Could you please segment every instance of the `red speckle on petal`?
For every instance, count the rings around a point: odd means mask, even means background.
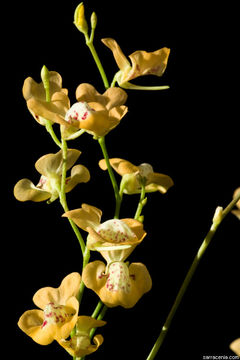
[[[45,320],[42,325],[41,328],[42,328],[47,325],[47,321]]]
[[[88,112],[85,112],[83,116],[82,115],[81,119],[84,120],[87,118]]]

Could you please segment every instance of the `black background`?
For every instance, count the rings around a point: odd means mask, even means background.
[[[95,45],[110,81],[117,70],[112,54],[99,40],[104,37],[115,37],[126,56],[137,50],[153,51],[164,46],[171,48],[168,67],[162,78],[147,77],[136,79],[135,83],[149,85],[170,85],[170,90],[158,92],[128,91],[128,113],[117,128],[105,137],[110,157],[125,158],[137,165],[144,162],[151,163],[155,171],[169,174],[176,184],[167,194],[150,194],[144,212],[147,237],[131,256],[129,261],[146,263],[153,280],[153,289],[132,309],[113,308],[108,311],[106,318],[108,325],[100,331],[105,337],[104,345],[88,359],[145,359],[158,334],[193,258],[209,228],[216,205],[226,206],[240,182],[239,167],[239,90],[239,55],[237,44],[236,9],[229,3],[210,7],[203,2],[194,2],[194,6],[184,2],[176,6],[172,2],[140,1],[85,1],[86,17],[90,17],[92,11],[97,12],[98,22],[95,38]],[[24,79],[29,76],[40,82],[40,71],[43,64],[63,75],[63,87],[69,88],[70,103],[75,103],[75,89],[81,82],[90,82],[100,92],[105,91],[100,76],[82,36],[73,25],[73,14],[78,1],[53,1],[29,2],[23,1],[13,5],[7,4],[3,10],[8,24],[3,25],[1,86],[2,90],[2,159],[3,225],[2,236],[3,312],[6,317],[2,323],[3,341],[9,341],[8,349],[10,358],[50,358],[65,359],[69,356],[54,343],[44,348],[36,344],[17,328],[16,322],[23,312],[35,307],[31,299],[36,290],[45,286],[58,286],[63,277],[73,271],[81,271],[81,256],[79,246],[66,219],[60,218],[63,211],[57,201],[50,205],[43,203],[20,203],[11,195],[14,184],[24,176],[37,183],[39,178],[33,164],[41,155],[59,151],[43,127],[38,124],[27,110],[21,91]],[[231,341],[240,336],[239,321],[239,220],[230,214],[222,224],[201,263],[175,317],[164,344],[156,359],[202,359],[204,355],[233,355],[228,346]],[[114,209],[114,197],[107,174],[99,169],[97,163],[102,157],[98,143],[86,134],[77,140],[69,142],[68,146],[83,151],[78,163],[87,166],[91,173],[91,181],[76,188],[68,196],[69,207],[75,209],[85,202],[103,209],[103,220],[111,219]],[[138,197],[125,195],[120,217],[134,217]],[[80,313],[90,316],[97,302],[97,296],[87,290]],[[97,254],[93,254],[92,259],[101,258]]]

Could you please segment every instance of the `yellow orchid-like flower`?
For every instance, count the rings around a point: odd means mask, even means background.
[[[135,219],[128,218],[119,220],[120,219],[113,219],[100,223],[102,214],[101,210],[93,206],[85,204],[82,204],[81,208],[66,212],[63,216],[67,217],[74,221],[80,228],[88,232],[89,234],[87,238],[87,247],[91,250],[99,251],[108,263],[115,261],[123,261],[128,257],[138,244],[142,242],[146,234],[143,228],[143,224]]]
[[[102,335],[98,335],[94,336],[93,341],[95,345],[91,344],[90,333],[91,329],[103,326],[107,323],[101,320],[97,320],[91,317],[87,316],[79,316],[76,325],[76,335],[72,336],[70,340],[66,340],[62,339],[58,341],[61,346],[73,357],[83,357],[92,353],[96,351],[101,344],[103,343],[103,339]]]
[[[86,286],[94,291],[100,298],[103,303],[109,307],[121,306],[125,308],[132,308],[142,296],[142,295],[150,290],[152,286],[152,281],[149,273],[145,265],[141,263],[132,263],[128,268],[128,265],[122,261],[112,262],[106,267],[102,261],[95,261],[90,263],[84,268],[82,276],[83,281]]]
[[[84,130],[93,135],[99,137],[106,135],[110,131],[117,126],[122,118],[127,112],[127,107],[123,105],[126,101],[127,95],[124,90],[117,88],[111,88],[106,90],[104,94],[99,94],[93,86],[85,83],[79,85],[76,91],[76,97],[78,101],[70,107],[70,103],[67,95],[63,92],[57,92],[52,95],[50,102],[32,97],[27,103],[30,110],[36,116],[61,125],[61,130],[62,134],[65,139],[70,139],[74,133],[80,129]]]
[[[54,340],[58,340],[65,339],[69,336],[75,325],[78,317],[79,303],[76,297],[80,288],[81,277],[78,273],[74,272],[65,277],[58,288],[46,287],[41,289],[36,292],[33,298],[34,304],[42,310],[35,309],[26,311],[20,318],[18,324],[21,330],[29,336],[36,342],[41,345],[48,345]]]
[[[46,118],[45,118],[39,114],[35,109],[38,103],[45,104],[47,107],[46,94],[43,82],[39,83],[35,82],[36,81],[29,76],[24,82],[22,91],[25,99],[27,103],[27,107],[39,124],[46,125],[46,119],[51,120]],[[49,85],[49,93],[51,101],[52,101],[51,106],[57,108],[54,110],[62,111],[67,110],[69,106],[70,102],[68,96],[68,90],[62,88],[62,79],[60,74],[54,71],[49,71],[48,75]]]
[[[126,160],[118,158],[110,158],[110,163],[113,168],[118,174],[122,176],[121,187],[124,193],[129,194],[135,194],[141,192],[141,185],[144,180],[145,188],[145,192],[153,192],[158,191],[162,193],[166,193],[169,188],[174,184],[172,179],[167,175],[159,173],[154,172],[152,167],[150,164],[144,163],[138,166],[137,166]],[[103,170],[107,170],[107,167],[105,159],[101,159],[99,163],[100,168]]]
[[[55,154],[48,154],[41,157],[35,164],[35,168],[41,175],[39,182],[36,186],[28,179],[22,179],[14,186],[14,195],[18,201],[26,201],[30,200],[36,202],[38,202],[50,199],[51,202],[57,199],[59,196],[61,181],[63,160],[62,157],[62,150],[61,150]],[[71,168],[71,175],[66,178],[65,192],[69,192],[78,184],[84,182],[89,182],[90,176],[88,169],[82,165],[76,165],[72,167],[82,152],[74,149],[68,149],[67,156],[67,170]]]
[[[240,338],[239,338],[235,340],[230,344],[230,349],[240,357]]]
[[[140,76],[147,75],[151,75],[162,76],[167,66],[168,58],[171,50],[165,47],[153,52],[140,51],[136,51],[129,56],[131,63],[128,60],[115,40],[111,38],[105,38],[101,40],[112,52],[116,62],[120,70],[118,72],[115,76],[115,78],[120,86],[124,88],[141,89],[147,89],[147,87],[143,87],[139,86],[129,83],[129,81]],[[168,86],[163,86],[159,87],[148,87],[149,90],[158,90],[168,88]]]
[[[240,199],[236,204],[237,209],[236,210],[232,210],[232,212],[240,221]],[[234,191],[233,198],[235,198],[240,191],[240,187],[238,188]]]

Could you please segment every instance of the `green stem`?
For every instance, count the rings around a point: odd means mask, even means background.
[[[67,161],[67,153],[68,149],[67,147],[67,143],[63,138],[62,141],[62,157],[63,159],[62,170],[61,187],[59,196],[60,198],[60,202],[65,212],[69,211],[66,199],[65,187],[66,181]],[[70,219],[68,219],[69,222],[79,242],[83,256],[84,256],[85,248],[85,244],[80,232],[78,228],[74,222]]]
[[[163,326],[159,336],[152,349],[146,360],[153,360],[157,354],[163,342],[171,324],[173,318],[178,308],[196,270],[199,264],[201,259],[212,239],[218,227],[227,214],[231,211],[237,202],[240,198],[240,194],[238,194],[237,197],[232,200],[226,208],[221,212],[222,208],[217,208],[211,227],[200,247],[187,274],[178,293],[174,303],[171,309]],[[216,212],[220,210],[220,214],[218,217]]]
[[[105,305],[104,305],[100,313],[97,317],[97,320],[102,320],[104,317],[108,309],[109,308]],[[96,328],[92,328],[90,332],[90,338],[92,339],[96,331]]]
[[[93,33],[90,40],[89,36],[86,34],[85,33],[86,44],[88,47],[93,57],[99,71],[103,81],[105,88],[108,89],[109,87],[109,83],[104,70],[101,62],[93,44]]]
[[[141,221],[139,220],[141,219],[139,219],[141,215],[142,210],[145,204],[146,204],[145,191],[145,183],[147,182],[143,181],[142,180],[141,189],[141,193],[140,198],[137,209],[135,215],[134,219]]]
[[[97,139],[100,145],[104,158],[105,159],[108,171],[113,188],[116,202],[115,213],[114,218],[117,219],[119,218],[120,209],[122,200],[122,196],[119,193],[118,185],[114,175],[114,173],[110,163],[108,154],[105,142],[105,137],[103,136]]]
[[[51,102],[50,90],[49,73],[49,72],[46,66],[44,65],[42,68],[41,72],[41,76],[45,92],[45,96],[46,102]],[[61,143],[57,137],[53,129],[51,121],[45,119],[46,123],[45,127],[48,132],[57,146],[59,146],[61,149]]]
[[[90,258],[90,252],[87,247],[88,246],[85,246],[85,250],[83,256],[83,260],[82,273],[83,271],[83,270],[88,263]],[[79,306],[80,306],[82,299],[85,287],[85,285],[83,281],[81,280],[79,292],[77,298],[79,302]]]
[[[91,316],[91,318],[92,316],[95,320],[99,314],[100,310],[101,311],[103,304],[103,303],[100,299],[94,311]]]
[[[46,124],[45,127],[47,131],[50,135],[57,146],[61,148],[61,143],[57,137],[53,129],[52,124],[49,120],[46,120]]]

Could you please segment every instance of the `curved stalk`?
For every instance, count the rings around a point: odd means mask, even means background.
[[[159,336],[156,341],[147,359],[148,360],[153,360],[157,354],[165,338],[175,314],[189,285],[194,274],[199,264],[201,259],[212,239],[218,227],[227,214],[231,211],[240,198],[240,192],[229,204],[224,210],[222,208],[218,207],[213,218],[213,221],[209,231],[203,241],[184,280],[171,309],[163,326]]]

